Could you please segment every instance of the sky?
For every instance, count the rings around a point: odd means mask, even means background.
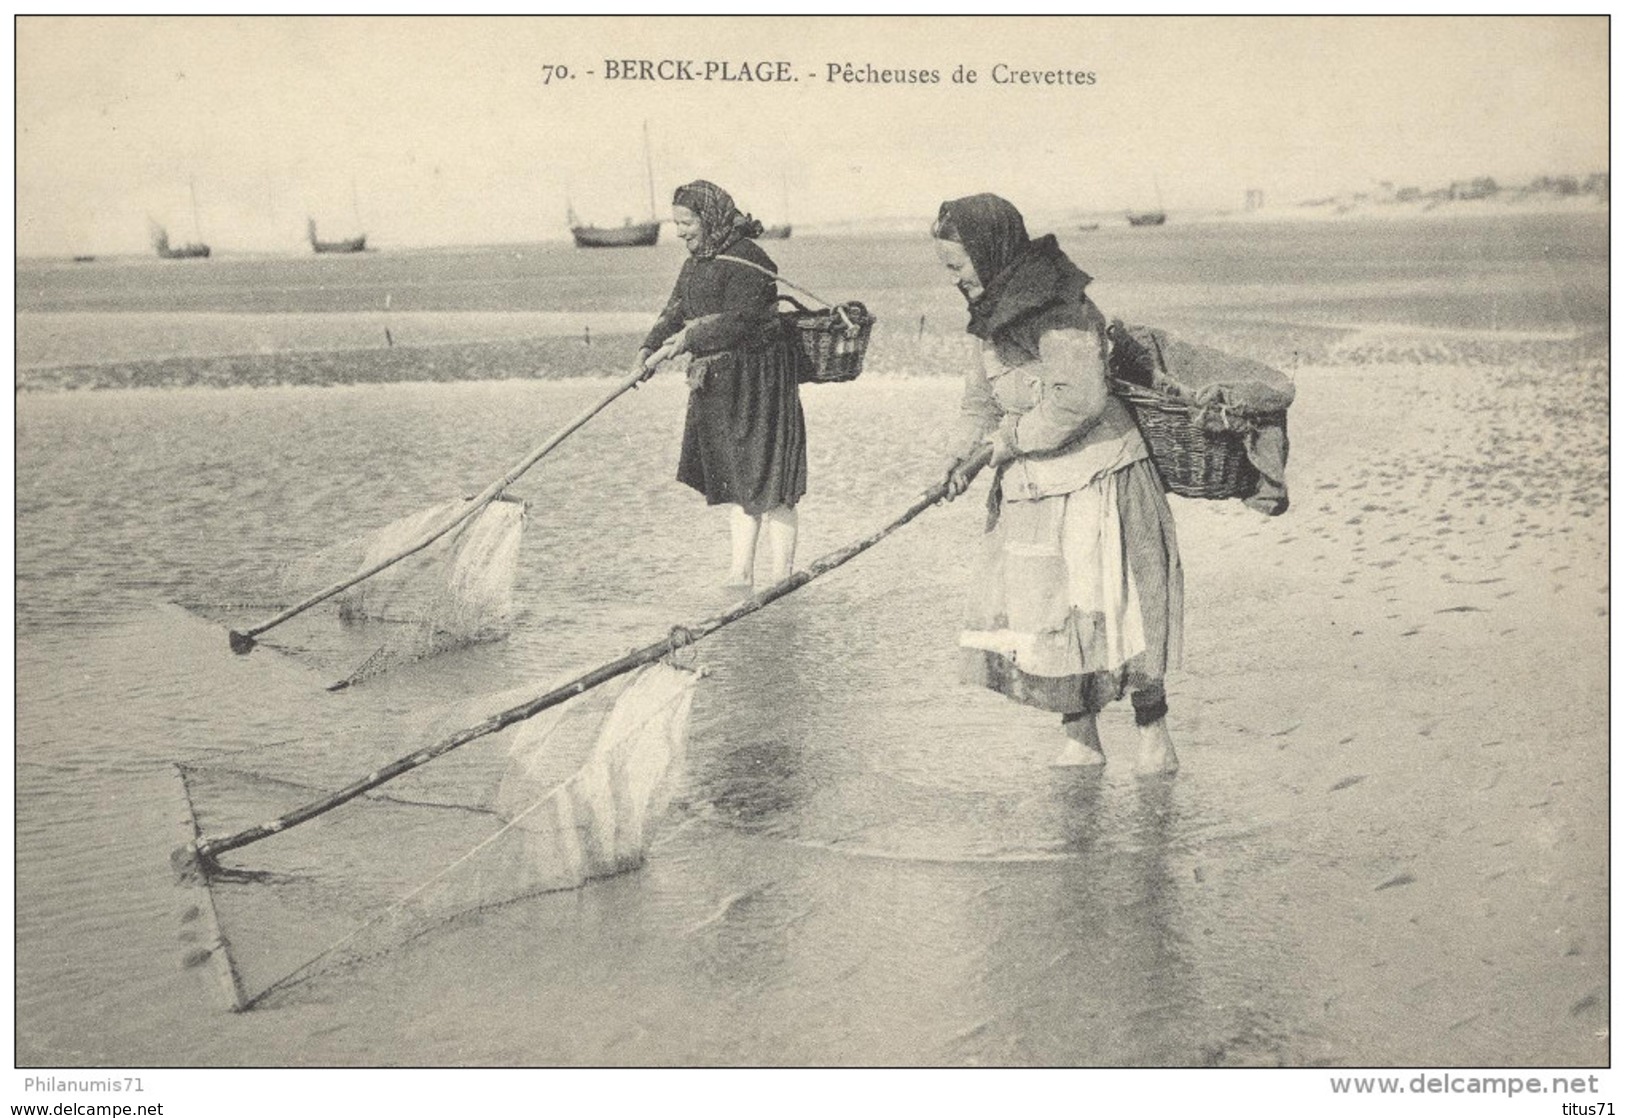
[[[1582,174],[1608,169],[1607,21],[1601,17],[681,18],[25,18],[16,21],[16,245],[19,255],[144,251],[149,216],[182,241],[200,234],[220,251],[297,251],[309,214],[329,239],[364,229],[377,247],[522,242],[566,237],[567,203],[586,221],[611,225],[650,211],[642,138],[646,121],[660,211],[677,183],[701,176],[722,183],[758,218],[820,224],[886,219],[927,224],[941,199],[984,190],[1005,194],[1031,214],[1238,208],[1250,187],[1274,203],[1372,189],[1381,181],[1427,188],[1483,173],[1512,184],[1546,173]],[[795,82],[606,81],[606,61],[621,59],[740,63],[785,62]],[[831,83],[828,67],[938,71],[938,84]],[[1038,86],[993,83],[996,66],[1093,74],[1092,84]],[[976,85],[950,81],[959,65],[978,71]],[[575,76],[548,80],[546,66],[566,66]]]

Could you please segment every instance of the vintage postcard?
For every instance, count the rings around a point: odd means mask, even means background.
[[[253,1094],[327,1114],[342,1103],[288,1068],[1079,1067],[1079,1089],[1172,1086],[1194,1101],[1239,1087],[1206,1069],[1248,1068],[1250,1100],[1427,1093],[1468,1114],[1484,1094],[1598,1106],[1609,1066],[1609,21],[1605,18],[21,17],[15,22],[16,1104],[153,1106]],[[441,1113],[468,1077],[381,1085],[397,1113]]]

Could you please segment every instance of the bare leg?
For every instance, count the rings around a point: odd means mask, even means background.
[[[1159,719],[1154,722],[1139,727],[1140,747],[1135,767],[1138,773],[1150,775],[1157,774],[1171,774],[1177,770],[1179,764],[1165,719]]]
[[[730,511],[730,524],[732,551],[731,565],[726,585],[730,589],[742,589],[748,591],[752,588],[758,535],[762,518],[747,513],[741,506],[733,506]]]
[[[797,537],[798,525],[797,510],[791,506],[778,506],[765,512],[761,517],[762,535],[766,545],[769,579],[774,583],[789,576],[792,570]]]
[[[1064,748],[1050,764],[1055,767],[1077,767],[1102,765],[1107,761],[1102,748],[1094,713],[1074,717],[1069,715],[1063,722],[1063,728],[1068,740]]]

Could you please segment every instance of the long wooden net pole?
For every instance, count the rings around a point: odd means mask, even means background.
[[[242,630],[233,630],[228,633],[232,650],[241,654],[253,650],[255,637],[424,549],[469,519],[497,498],[527,470],[614,400],[641,381],[646,374],[641,369],[620,383],[608,394],[572,420],[524,458],[499,479],[469,501],[444,523],[405,548],[338,582],[319,591],[272,617]]]
[[[540,696],[492,715],[429,746],[391,762],[332,794],[297,808],[273,820],[220,838],[202,838],[177,849],[171,860],[182,875],[207,873],[219,854],[268,838],[323,814],[461,746],[533,716],[623,674],[668,655],[788,595],[866,551],[947,496],[948,483],[946,479],[923,494],[896,518],[868,535],[815,560],[812,564],[722,613],[689,626],[677,626],[666,637],[591,670]],[[987,462],[992,448],[985,448],[966,465],[974,470]]]

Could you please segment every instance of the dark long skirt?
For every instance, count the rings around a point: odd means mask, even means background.
[[[737,504],[754,516],[779,506],[794,506],[806,492],[807,468],[805,422],[798,390],[795,364],[785,349],[776,346],[754,351],[735,351],[695,360],[677,479],[705,495],[708,504]]]

